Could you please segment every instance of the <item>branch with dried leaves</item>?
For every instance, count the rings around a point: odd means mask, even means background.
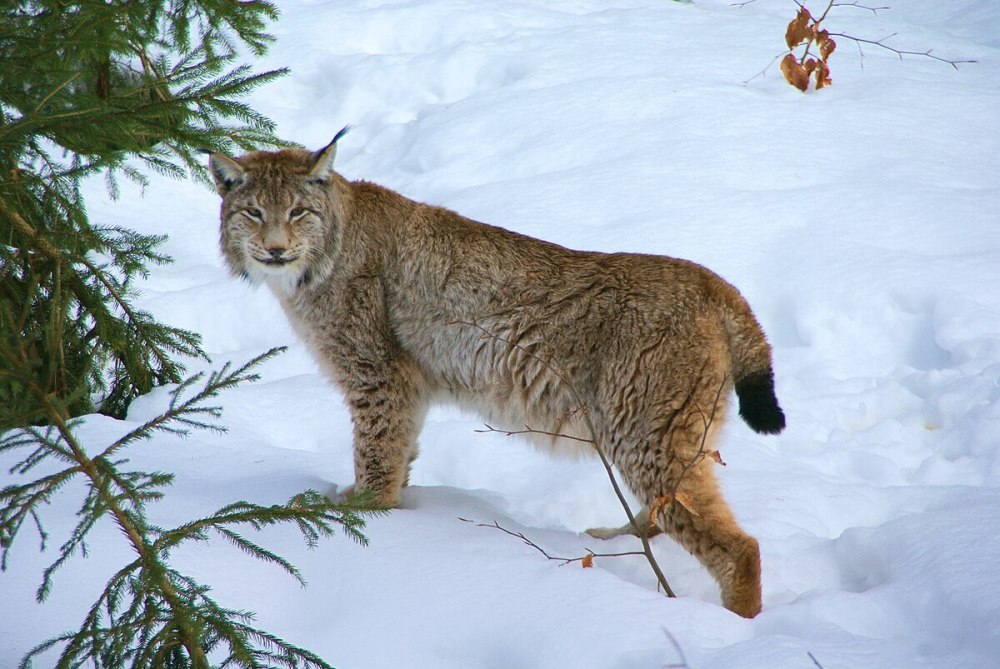
[[[742,83],[746,84],[765,73],[773,63],[781,59],[780,69],[786,81],[803,92],[811,89],[819,90],[832,84],[828,59],[838,47],[834,37],[852,41],[857,45],[863,69],[864,53],[862,46],[866,44],[879,47],[895,53],[902,61],[903,56],[920,56],[948,64],[957,70],[959,65],[978,62],[971,59],[951,59],[938,56],[929,49],[922,51],[899,49],[886,43],[895,33],[877,40],[862,38],[843,32],[830,32],[823,25],[832,9],[836,7],[850,7],[875,13],[891,9],[887,6],[866,6],[856,1],[846,2],[829,1],[825,9],[817,17],[800,0],[793,0],[799,9],[786,28],[785,38],[788,52],[776,56],[762,71]],[[733,4],[742,8],[755,0]],[[795,54],[800,47],[801,53]]]

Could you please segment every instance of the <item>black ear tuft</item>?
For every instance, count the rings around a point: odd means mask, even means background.
[[[338,131],[331,142],[331,144],[335,144],[352,129],[352,126],[348,124],[343,127],[340,131]]]
[[[347,125],[336,134],[331,142],[323,148],[311,154],[311,162],[308,180],[311,183],[321,183],[326,181],[333,172],[333,165],[337,150],[337,142],[342,137],[350,130],[351,126]]]

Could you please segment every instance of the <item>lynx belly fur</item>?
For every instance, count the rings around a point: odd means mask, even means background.
[[[331,169],[341,132],[327,147],[315,152],[298,149],[251,153],[236,159],[213,153],[209,165],[222,198],[221,246],[232,273],[271,288],[297,332],[344,395],[353,418],[356,489],[372,491],[383,505],[398,506],[428,405],[447,400],[480,412],[492,425],[549,433],[540,439],[555,447],[591,448],[559,435],[595,438],[634,494],[649,508],[658,509],[656,524],[698,558],[720,584],[724,606],[750,618],[761,608],[759,544],[738,526],[717,485],[711,459],[703,457],[722,424],[730,391],[735,387],[741,416],[757,433],[780,433],[786,421],[775,397],[770,346],[748,305],[736,289],[710,271],[692,262],[661,256],[576,251],[474,221],[446,209],[414,202],[382,186],[343,178]],[[664,495],[673,490],[685,503],[663,504]]]

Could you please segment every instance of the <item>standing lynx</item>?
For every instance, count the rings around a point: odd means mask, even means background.
[[[470,220],[443,208],[420,204],[373,183],[347,181],[331,169],[341,131],[328,146],[314,153],[299,149],[251,153],[236,159],[214,153],[209,164],[221,197],[221,247],[232,273],[271,288],[298,333],[345,396],[354,422],[355,487],[373,492],[383,505],[398,506],[428,405],[446,399],[479,412],[494,424],[558,435],[595,438],[635,495],[649,508],[657,509],[657,524],[696,556],[720,584],[725,607],[751,618],[761,607],[760,560],[757,541],[742,531],[720,493],[710,459],[703,457],[721,426],[730,389],[735,388],[742,418],[758,433],[778,433],[786,422],[775,398],[770,348],[760,327],[738,291],[712,272],[692,262],[660,256],[576,251]],[[573,446],[574,440],[553,436],[543,438],[552,447]],[[685,504],[662,504],[674,490]]]

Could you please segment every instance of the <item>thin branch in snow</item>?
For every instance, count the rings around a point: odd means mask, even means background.
[[[496,529],[508,535],[519,539],[524,543],[536,550],[549,560],[561,562],[561,566],[575,562],[582,562],[586,567],[595,558],[603,558],[633,556],[641,556],[645,554],[641,551],[634,551],[611,553],[597,553],[586,547],[587,553],[582,556],[570,558],[552,555],[521,532],[516,532],[503,527],[495,520],[491,523],[484,523],[469,519],[458,517],[461,521],[474,524],[478,527],[483,527]]]
[[[811,651],[807,651],[807,654],[814,664],[818,669],[824,669],[823,665],[818,661]]]
[[[673,663],[665,666],[661,669],[690,669],[685,655],[679,643],[673,634],[667,628],[663,628],[663,632],[670,642],[680,659],[680,663]]]
[[[861,45],[866,44],[880,47],[894,53],[902,60],[904,56],[920,56],[948,64],[958,71],[958,64],[966,64],[977,63],[978,61],[974,59],[951,59],[938,56],[933,53],[933,49],[928,49],[924,51],[914,51],[898,49],[885,43],[888,40],[896,36],[897,32],[877,40],[872,40],[863,38],[859,38],[845,33],[830,33],[830,37],[839,37],[850,40],[856,43],[863,60],[864,56]]]

